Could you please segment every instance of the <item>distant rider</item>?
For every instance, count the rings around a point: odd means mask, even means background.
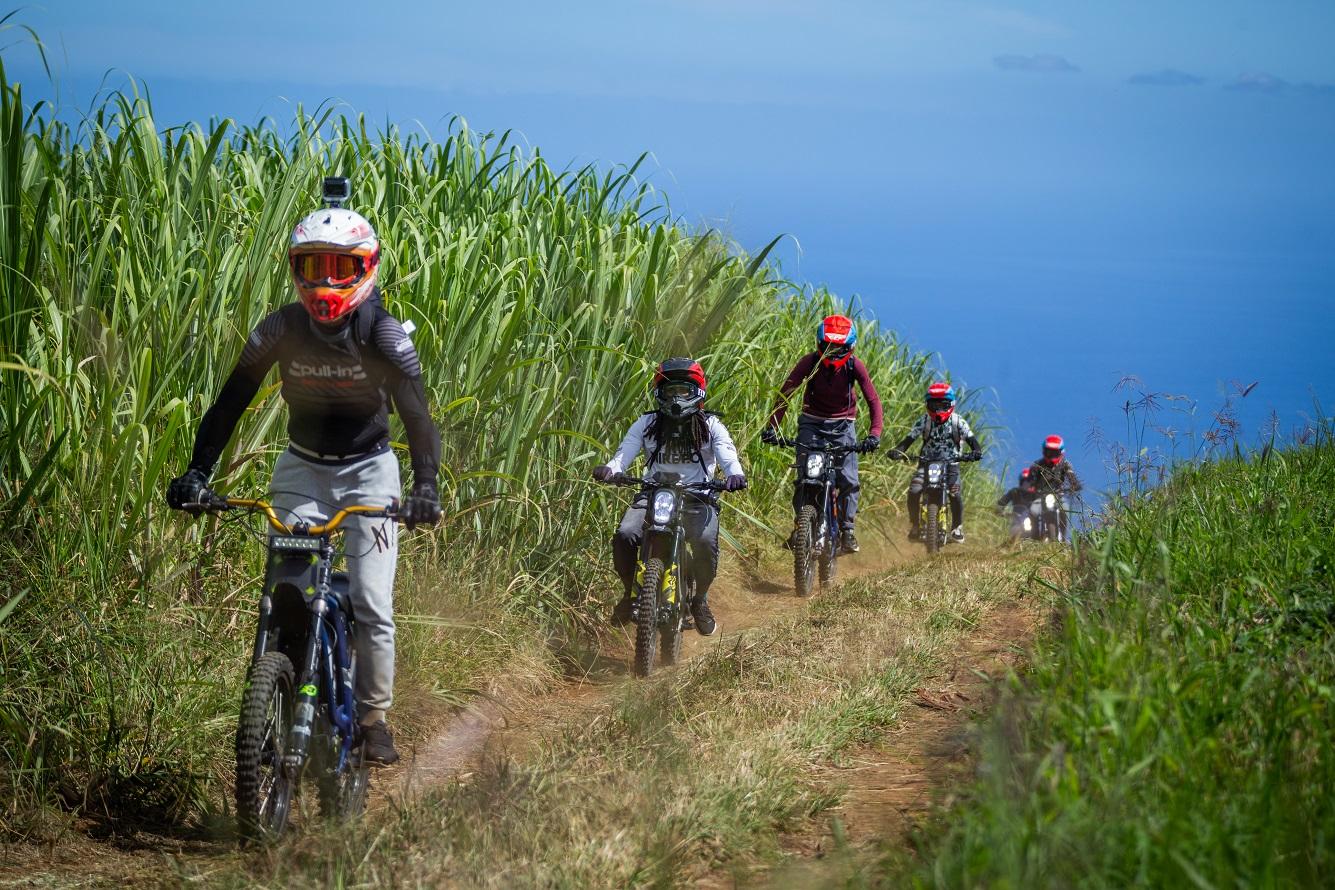
[[[1036,496],[1034,487],[1030,480],[1033,471],[1029,466],[1021,470],[1017,486],[1007,491],[996,503],[998,514],[1002,513],[1008,505],[1011,509],[1010,534],[1012,541],[1023,536],[1023,523],[1028,514],[1030,506]]]
[[[683,483],[700,483],[710,480],[721,465],[727,491],[743,490],[748,484],[734,444],[726,427],[715,414],[702,410],[708,384],[701,365],[690,358],[670,358],[657,365],[653,381],[657,409],[637,417],[609,462],[592,470],[595,480],[609,483],[628,469],[642,451],[648,456],[643,476],[650,477],[661,471],[679,474]],[[717,572],[719,523],[717,501],[687,495],[682,513],[688,552],[684,565],[694,582],[695,596],[690,605],[695,628],[702,636],[712,635],[718,626],[708,604],[708,593]],[[625,512],[612,542],[614,566],[623,584],[623,596],[614,609],[611,620],[618,624],[630,624],[634,599],[632,593],[643,532],[648,494],[640,493]]]
[[[780,393],[761,438],[767,444],[779,443],[779,427],[787,411],[790,395],[800,386],[805,386],[797,431],[797,464],[804,465],[804,445],[840,445],[872,452],[878,448],[883,429],[882,405],[865,364],[853,354],[858,330],[851,319],[840,314],[825,317],[818,327],[815,350],[799,358],[780,388]],[[857,453],[851,452],[845,456],[840,471],[838,509],[841,527],[840,548],[847,552],[857,552],[859,547],[854,530],[860,490]],[[870,415],[869,434],[858,443],[855,430],[857,407],[856,387],[860,389]],[[794,490],[793,508],[795,515],[802,507],[800,491]]]
[[[1042,458],[1031,465],[1030,472],[1037,497],[1050,493],[1062,498],[1077,495],[1082,489],[1082,484],[1072,466],[1065,458],[1065,450],[1064,439],[1058,435],[1051,435],[1046,438],[1043,445]],[[1064,506],[1058,511],[1060,540],[1065,541],[1067,537],[1067,511]]]
[[[925,470],[920,461],[947,461],[947,482],[952,520],[951,542],[960,543],[964,541],[963,521],[964,508],[958,460],[980,460],[984,451],[968,423],[961,415],[955,413],[956,393],[950,383],[940,381],[930,384],[925,397],[926,411],[889,454],[895,459],[907,459],[906,449],[915,441],[920,441],[919,465],[911,478],[907,499],[908,514],[910,525],[908,536],[910,541],[920,540],[920,502],[925,480]],[[962,442],[969,445],[971,454],[963,455]]]
[[[276,458],[270,483],[272,503],[282,518],[317,524],[330,518],[338,507],[356,503],[389,504],[401,494],[398,460],[390,449],[388,411],[391,402],[404,422],[415,482],[399,513],[407,525],[435,523],[442,516],[436,486],[441,440],[428,411],[418,355],[404,327],[382,307],[376,283],[380,254],[376,233],[365,218],[335,204],[303,217],[292,233],[289,251],[290,271],[298,300],[267,315],[249,335],[237,364],[200,424],[188,470],[170,483],[166,498],[173,509],[198,502],[237,424],[275,363],[279,366],[281,393],[289,408],[289,446]],[[399,758],[385,717],[392,704],[395,657],[395,627],[392,598],[398,548],[394,524],[355,516],[345,523],[344,548],[356,629],[356,695],[366,761],[389,765]]]

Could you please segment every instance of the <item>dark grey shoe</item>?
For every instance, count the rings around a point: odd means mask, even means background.
[[[851,528],[842,530],[840,537],[840,546],[842,551],[846,553],[857,553],[860,549],[853,530]]]
[[[712,635],[716,632],[717,624],[709,607],[706,596],[699,596],[692,602],[691,611],[696,631],[701,635],[706,636]]]
[[[362,732],[364,755],[365,760],[371,765],[390,765],[398,761],[400,757],[394,745],[392,735],[385,721],[381,720],[372,724],[362,727]]]
[[[918,526],[911,526],[908,531],[907,538],[910,542],[918,542],[922,540],[922,534]]]

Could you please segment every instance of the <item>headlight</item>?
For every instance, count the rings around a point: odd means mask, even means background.
[[[815,478],[819,477],[823,474],[825,466],[825,455],[822,453],[809,453],[807,457],[806,472],[807,476],[811,478]]]
[[[1025,532],[1032,531],[1033,525],[1032,520],[1028,516],[1024,517],[1022,525]]]
[[[1045,494],[1044,504],[1048,510],[1055,510],[1057,503],[1057,497],[1053,494]]]
[[[676,501],[675,493],[667,490],[660,490],[654,494],[652,505],[652,516],[654,524],[661,525],[667,524],[671,519]]]
[[[927,483],[934,485],[939,484],[943,474],[944,464],[940,463],[929,463],[926,471]]]

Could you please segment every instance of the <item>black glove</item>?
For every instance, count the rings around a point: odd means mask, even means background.
[[[779,439],[778,431],[772,426],[767,425],[762,429],[761,436],[761,441],[766,444],[771,445],[779,445]]]
[[[874,452],[879,448],[881,440],[879,436],[869,435],[862,439],[858,446],[858,450],[865,453],[870,453]]]
[[[983,456],[983,451],[974,451],[966,455],[964,459],[973,462],[980,461]]]
[[[419,524],[432,525],[439,521],[442,515],[442,511],[436,486],[429,482],[416,482],[401,506],[399,515],[406,526],[410,529]]]
[[[603,465],[594,468],[592,471],[592,477],[597,481],[603,483],[609,482],[614,475],[612,470],[609,466]]]
[[[191,468],[182,475],[172,480],[169,484],[166,495],[167,504],[173,509],[183,509],[186,504],[198,503],[201,495],[207,488],[208,476],[202,470]]]
[[[895,448],[890,451],[888,455],[891,459],[898,460],[907,460],[908,456],[905,451],[899,448]]]
[[[734,492],[747,488],[747,480],[745,476],[737,474],[727,476],[724,482],[725,490],[729,492]]]

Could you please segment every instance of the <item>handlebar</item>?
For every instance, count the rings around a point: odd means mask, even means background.
[[[772,443],[776,447],[791,448],[795,449],[800,447],[808,451],[822,452],[834,455],[852,453],[867,453],[868,449],[864,448],[860,443],[852,446],[820,444],[804,444],[795,439],[780,436],[776,442]]]
[[[891,459],[906,462],[911,462],[928,463],[935,462],[939,459],[927,458],[920,456],[909,455],[905,453],[900,456],[895,456],[893,449],[890,453]],[[962,455],[957,458],[944,459],[949,462],[956,463],[975,462],[982,459],[982,452],[975,451]]]
[[[355,515],[373,518],[386,518],[398,521],[399,505],[396,497],[389,507],[369,505],[352,505],[339,509],[326,523],[319,525],[308,525],[299,521],[290,525],[280,520],[272,505],[264,500],[223,497],[206,490],[201,495],[201,501],[183,505],[182,509],[193,514],[208,512],[222,512],[237,509],[264,514],[271,528],[278,533],[289,535],[298,534],[316,536],[332,533],[349,517]]]
[[[702,483],[674,482],[669,482],[624,474],[617,474],[608,479],[608,484],[623,486],[636,486],[644,488],[657,488],[662,487],[679,488],[687,491],[700,492],[727,492],[726,483],[716,480],[708,480]]]

